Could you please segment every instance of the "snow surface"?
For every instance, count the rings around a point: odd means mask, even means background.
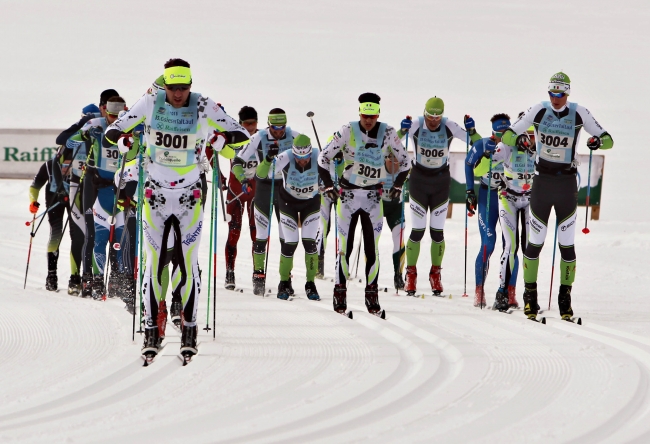
[[[104,88],[115,87],[130,103],[136,100],[159,73],[166,58],[179,56],[192,62],[196,89],[220,101],[233,116],[242,105],[256,106],[262,119],[271,107],[283,106],[293,127],[311,134],[307,111],[313,111],[321,140],[354,117],[359,93],[373,90],[382,96],[382,120],[395,125],[407,114],[418,115],[428,96],[444,97],[447,115],[458,122],[466,112],[476,117],[479,133],[488,134],[490,115],[505,111],[513,115],[544,98],[548,77],[561,68],[572,77],[572,99],[588,107],[615,139],[615,147],[606,157],[601,221],[590,221],[591,234],[576,233],[578,268],[573,294],[574,310],[585,320],[582,327],[559,322],[554,299],[560,279],[555,275],[548,325],[527,322],[519,311],[508,315],[477,309],[463,295],[464,215],[459,206],[445,228],[447,247],[442,278],[447,298],[393,296],[390,237],[386,231],[380,241],[382,270],[380,302],[389,314],[384,321],[366,314],[363,305],[363,283],[350,282],[349,303],[356,317],[351,321],[332,312],[333,235],[328,245],[327,280],[317,282],[323,301],[309,302],[304,295],[303,249],[297,248],[294,273],[295,301],[287,302],[251,295],[250,239],[242,234],[236,273],[243,294],[223,291],[226,226],[220,218],[216,335],[200,330],[200,354],[185,368],[176,357],[180,337],[170,326],[165,352],[150,368],[141,368],[139,335],[131,342],[131,319],[119,301],[96,302],[45,291],[47,227],[42,227],[34,242],[27,290],[22,289],[29,236],[26,198],[29,181],[1,181],[0,303],[0,442],[136,442],[141,440],[219,442],[650,442],[650,338],[647,259],[650,241],[647,205],[642,193],[648,156],[639,130],[648,120],[648,4],[640,1],[450,2],[376,0],[372,2],[317,1],[179,2],[0,1],[0,38],[4,43],[0,87],[5,105],[0,111],[0,127],[67,127]],[[543,307],[550,280],[552,237],[541,254],[540,302]],[[473,291],[472,265],[480,243],[475,219],[470,219],[467,289]],[[272,237],[268,287],[276,287],[279,243]],[[423,241],[419,285],[425,291],[429,240]],[[493,257],[487,292],[490,304],[497,287],[497,257]],[[207,285],[205,281],[198,311],[203,328],[207,311]],[[201,265],[207,271],[209,238],[206,231],[200,252]],[[69,267],[64,256],[58,265],[61,288],[66,284]],[[61,251],[70,251],[66,236]]]

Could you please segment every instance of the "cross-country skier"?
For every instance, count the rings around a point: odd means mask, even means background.
[[[256,238],[256,230],[254,214],[255,178],[255,172],[258,165],[258,160],[255,151],[246,162],[240,164],[244,172],[248,187],[244,188],[231,170],[228,185],[227,202],[226,209],[230,216],[228,236],[225,249],[226,261],[225,289],[235,290],[235,264],[237,253],[237,244],[239,240],[242,226],[244,209],[248,206],[246,211],[251,239],[254,246]],[[258,118],[256,109],[249,106],[243,106],[239,112],[239,123],[253,136],[257,131]]]
[[[576,270],[576,258],[574,242],[577,212],[577,163],[576,156],[580,130],[583,129],[592,136],[587,141],[587,147],[592,150],[612,148],[614,143],[609,133],[605,131],[586,108],[568,100],[570,92],[570,79],[564,72],[558,72],[551,77],[548,87],[549,100],[532,106],[503,134],[503,142],[510,146],[536,152],[536,168],[530,200],[530,228],[528,244],[524,254],[524,312],[530,318],[535,319],[539,309],[537,298],[537,278],[540,253],[544,243],[550,211],[554,207],[558,226],[558,241],[561,257],[561,282],[558,299],[560,313],[563,320],[571,320],[573,313],[571,302],[571,292]],[[535,128],[536,142],[534,146],[525,133],[532,124]]]
[[[489,161],[485,174],[481,175],[479,186],[478,199],[474,189],[475,168],[485,156],[494,152],[496,144],[500,142],[503,132],[510,124],[509,118],[507,114],[500,113],[495,115],[490,119],[492,127],[492,137],[483,138],[475,142],[466,157],[465,164],[466,186],[466,208],[471,217],[478,211],[478,225],[481,238],[481,245],[475,263],[475,279],[476,285],[474,303],[476,307],[485,305],[484,280],[487,276],[491,256],[494,250],[497,239],[496,225],[499,219],[498,203],[498,188],[502,180],[503,170],[503,163],[493,163],[491,173],[489,169]],[[516,285],[516,272],[513,280],[509,275],[508,280],[512,285]],[[514,267],[518,268],[518,262],[515,262]],[[488,195],[490,204],[488,210]]]
[[[138,124],[144,123],[147,142],[145,196],[143,213],[146,260],[144,271],[143,298],[145,306],[145,337],[142,354],[149,357],[157,355],[160,345],[157,318],[159,303],[162,299],[161,288],[161,248],[166,247],[169,236],[175,235],[182,252],[182,260],[179,264],[181,275],[180,293],[183,301],[183,315],[181,341],[181,353],[188,358],[197,353],[197,331],[196,318],[200,285],[200,278],[197,258],[203,225],[202,190],[199,165],[205,156],[205,145],[209,138],[215,152],[231,157],[235,154],[231,146],[248,142],[248,133],[215,102],[200,94],[191,92],[192,77],[189,63],[181,59],[171,59],[165,63],[164,78],[165,90],[150,90],[125,114],[107,129],[103,142],[105,149],[112,149],[116,144],[121,153],[127,153],[133,139],[129,134]]]
[[[50,234],[47,249],[47,263],[48,271],[45,287],[48,291],[58,291],[58,285],[57,269],[59,254],[59,247],[63,234],[63,221],[64,215],[69,206],[68,198],[69,188],[69,182],[68,172],[71,165],[72,153],[68,150],[62,150],[51,159],[42,164],[29,189],[30,204],[29,209],[32,214],[36,214],[39,210],[38,196],[41,188],[46,184],[45,197],[47,214],[41,217],[47,217],[50,228]],[[78,269],[75,273],[75,260],[71,254],[71,264],[72,274],[69,281],[79,281]]]
[[[366,259],[366,276],[365,303],[369,312],[376,315],[383,314],[378,299],[378,288],[377,281],[379,270],[378,241],[383,225],[383,216],[381,194],[382,184],[386,179],[385,160],[392,153],[400,163],[393,185],[388,194],[390,200],[399,198],[410,167],[407,154],[394,128],[378,121],[380,110],[380,97],[374,93],[364,93],[359,96],[359,121],[353,121],[341,127],[319,156],[319,174],[324,186],[324,194],[337,203],[338,247],[333,305],[336,312],[345,313],[347,306],[347,293],[348,261],[354,241],[354,233],[357,222],[360,221]],[[330,164],[339,152],[343,152],[344,170],[336,188],[333,182],[330,169]]]
[[[289,281],[293,267],[293,256],[301,237],[305,253],[306,280],[305,291],[309,300],[320,300],[314,281],[318,266],[318,256],[316,241],[320,211],[318,161],[319,149],[312,148],[310,139],[305,135],[300,135],[293,139],[292,149],[278,155],[278,147],[273,145],[268,149],[266,157],[257,168],[257,176],[264,178],[274,176],[283,178],[283,185],[279,192],[278,206],[280,213],[280,222],[284,236],[279,266],[280,280],[277,297],[285,300],[290,297],[290,285]]]
[[[400,138],[406,136],[411,139],[414,152],[414,164],[411,172],[410,183],[418,185],[410,188],[410,203],[412,228],[406,248],[407,264],[405,289],[408,295],[415,295],[417,288],[417,265],[421,242],[427,226],[427,210],[430,214],[428,224],[432,241],[430,250],[431,264],[429,279],[432,291],[436,295],[440,295],[444,289],[441,280],[441,267],[445,249],[444,233],[443,232],[448,208],[451,179],[449,168],[449,149],[454,137],[466,143],[468,132],[471,143],[480,139],[480,135],[476,133],[474,120],[466,114],[464,121],[465,129],[444,116],[444,103],[442,99],[434,97],[426,101],[423,115],[413,122],[409,117],[402,120],[399,134]]]
[[[399,170],[399,162],[392,153],[386,160],[385,164],[386,172],[385,181],[383,185],[382,196],[383,214],[392,236],[393,244],[393,252],[392,257],[394,276],[394,286],[396,290],[403,290],[405,285],[402,275],[405,257],[405,249],[403,241],[404,221],[403,208],[406,191],[402,193],[395,199],[390,198],[390,189],[392,188],[395,177]],[[407,188],[405,183],[404,188]]]
[[[481,161],[474,171],[477,176],[484,176],[488,174],[490,166],[490,154],[493,170],[499,163],[503,163],[503,172],[501,176],[498,193],[498,210],[504,245],[500,261],[500,286],[497,292],[494,308],[500,311],[506,311],[510,308],[519,307],[516,298],[516,283],[518,271],[518,263],[517,250],[521,239],[522,250],[525,250],[528,236],[529,216],[528,212],[532,180],[534,173],[534,156],[523,150],[513,149],[499,141],[494,151],[485,151]],[[534,126],[527,131],[530,138],[534,139]],[[495,138],[500,139],[502,133],[495,131]],[[479,202],[479,212],[482,207]],[[518,228],[520,220],[522,227]],[[511,123],[507,122],[508,128]]]
[[[301,134],[287,126],[287,117],[285,111],[279,108],[274,108],[269,113],[267,122],[269,126],[252,136],[249,144],[239,152],[233,163],[232,172],[236,179],[241,185],[242,191],[252,193],[252,186],[246,172],[255,162],[260,163],[266,158],[270,145],[277,145],[280,153],[291,149],[294,139]],[[254,294],[263,295],[265,291],[266,276],[265,271],[265,263],[270,219],[271,203],[275,211],[276,218],[279,224],[278,192],[283,186],[282,177],[268,178],[255,177],[254,212],[256,228],[256,239],[254,243],[254,269],[253,276]],[[281,224],[279,230],[281,247],[284,248],[284,238]],[[294,292],[289,279],[290,295]],[[275,183],[272,191],[272,183]]]

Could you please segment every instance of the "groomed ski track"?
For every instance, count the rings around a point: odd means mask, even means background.
[[[199,312],[199,354],[184,368],[177,358],[180,334],[168,324],[166,348],[151,366],[143,368],[139,353],[142,339],[131,342],[131,318],[117,299],[100,303],[69,296],[65,292],[67,265],[64,256],[60,261],[60,293],[44,291],[44,236],[34,243],[27,290],[22,289],[27,230],[20,216],[11,216],[7,226],[16,236],[6,236],[0,243],[7,256],[0,265],[3,287],[0,317],[1,353],[0,442],[135,442],[155,438],[167,441],[191,439],[195,442],[353,442],[369,440],[387,442],[645,442],[650,436],[650,340],[616,324],[590,320],[600,314],[597,305],[581,326],[560,322],[554,305],[548,313],[548,325],[529,323],[518,310],[510,315],[474,308],[451,281],[461,275],[449,267],[444,277],[453,298],[395,296],[391,288],[379,295],[388,317],[385,321],[366,313],[362,297],[363,284],[349,284],[348,308],[354,311],[353,321],[331,311],[331,278],[316,282],[323,301],[311,302],[304,296],[301,257],[296,257],[294,275],[295,299],[291,302],[251,294],[249,244],[242,235],[237,280],[244,293],[224,291],[222,272],[218,272],[216,341],[205,328],[207,285],[204,281]],[[10,206],[8,195],[27,186],[27,181],[6,181],[2,202]],[[202,246],[201,262],[207,264],[207,235]],[[277,258],[271,257],[269,269],[277,268]],[[426,276],[421,276],[419,287],[426,290]],[[380,288],[390,284],[383,274]],[[271,276],[267,288],[278,284]],[[388,265],[390,251],[381,258]]]

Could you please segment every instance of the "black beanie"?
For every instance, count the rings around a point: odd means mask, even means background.
[[[247,106],[243,106],[240,110],[238,114],[240,123],[241,122],[252,119],[257,120],[258,120],[258,116],[256,111],[253,107]]]
[[[359,103],[365,103],[367,102],[379,104],[381,99],[377,94],[368,92],[369,93],[364,93],[360,95],[358,99]]]
[[[105,105],[110,98],[115,96],[119,96],[119,94],[116,90],[112,89],[107,89],[101,93],[100,98],[99,105],[101,106]]]

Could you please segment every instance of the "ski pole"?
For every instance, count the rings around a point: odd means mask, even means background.
[[[213,156],[212,184],[211,185],[212,198],[210,220],[210,247],[208,271],[208,286],[207,299],[206,322],[206,327],[202,330],[210,331],[209,323],[210,309],[210,300],[212,285],[211,273],[213,273],[213,266],[216,268],[216,264],[213,265],[213,258],[215,253],[213,250],[213,238],[215,223],[214,225],[216,202],[216,192],[215,188],[217,173],[215,166],[216,162],[216,156]]]
[[[467,266],[468,244],[468,213],[469,212],[465,211],[465,227],[464,250],[464,291],[461,297],[468,297],[466,290],[467,286]],[[469,134],[467,131],[466,136],[466,157],[468,152],[469,146]]]
[[[219,188],[219,194],[221,205],[221,206],[223,217],[224,222],[229,222],[230,220],[230,215],[227,215],[224,203],[222,186],[221,185],[221,179],[222,173],[220,169],[218,159],[216,162],[218,167],[217,180],[218,180]],[[214,156],[218,155],[215,152]]]
[[[137,221],[138,227],[137,231],[138,235],[138,247],[137,251],[138,257],[136,261],[138,271],[136,277],[139,277],[138,289],[139,299],[139,328],[138,333],[143,334],[144,332],[142,328],[143,312],[142,290],[144,275],[144,267],[142,266],[143,254],[143,233],[142,214],[144,210],[144,176],[143,155],[144,145],[143,141],[144,135],[141,133],[139,134],[140,142],[138,153],[138,216]],[[135,322],[135,305],[136,299],[134,294],[134,307],[133,322]]]
[[[317,132],[313,119],[314,114],[311,110],[307,113],[307,117],[310,118],[312,126],[317,142],[320,151],[322,151],[322,149]]]
[[[492,175],[491,171],[492,169],[492,155],[490,152],[489,164],[487,197],[485,217],[484,221],[486,228],[486,235],[487,239],[483,249],[483,287],[480,304],[482,310],[483,309],[485,296],[485,291],[484,289],[487,277],[487,270],[488,266],[487,261],[487,241],[489,241],[489,215],[491,187],[491,183]]]
[[[581,231],[585,234],[588,234],[590,231],[587,225],[588,223],[588,213],[590,204],[591,172],[592,162],[593,150],[590,150],[589,163],[587,183],[588,182],[587,190],[585,214],[585,228]]]
[[[549,292],[549,301],[548,310],[550,310],[552,293],[552,289],[554,273],[555,258],[557,243],[558,222],[556,220],[556,226],[554,240],[553,246],[554,244],[552,259],[551,280],[551,282]]]
[[[216,285],[217,263],[217,252],[218,216],[219,215],[215,214],[214,221],[214,243],[212,247],[214,256],[213,263],[214,268],[212,277],[213,281],[213,329],[212,327],[213,335],[213,339],[217,338],[216,337]],[[216,152],[215,155],[215,163],[217,166],[217,181],[219,185],[221,182],[220,179],[220,170],[218,167],[218,160]],[[219,186],[219,192],[215,195],[215,199],[219,200],[219,197],[222,197],[221,192],[221,187]],[[221,199],[222,205],[223,203],[223,199]],[[219,210],[215,209],[215,213]],[[224,213],[224,220],[225,218],[225,211]]]
[[[266,250],[264,274],[266,276],[268,264],[268,260],[270,243],[271,225],[273,213],[274,196],[275,174],[275,157],[273,158],[272,167],[271,194],[270,195],[270,209],[268,219],[267,245]]]
[[[244,194],[243,190],[241,193],[235,196],[230,200],[228,200],[226,201],[226,205],[228,205],[235,201],[235,200],[239,200],[239,198]]]
[[[60,204],[61,202],[59,201],[41,213],[37,215],[34,215],[34,217],[32,221],[28,221],[24,224],[27,226],[33,225],[36,219],[44,218],[45,215],[50,211]],[[40,220],[38,225],[34,234],[35,235],[42,222],[42,220]]]
[[[359,243],[357,248],[356,257],[355,275],[355,279],[357,278],[358,272],[358,268],[360,256],[361,245],[363,241],[363,231],[362,229],[359,238]]]
[[[31,224],[32,225],[32,229],[30,235],[30,241],[29,245],[27,262],[26,269],[24,284],[24,290],[26,287],[26,283],[28,272],[31,254],[32,245],[33,239],[35,235],[34,226],[34,222],[36,218],[36,215],[34,214],[33,220]]]

